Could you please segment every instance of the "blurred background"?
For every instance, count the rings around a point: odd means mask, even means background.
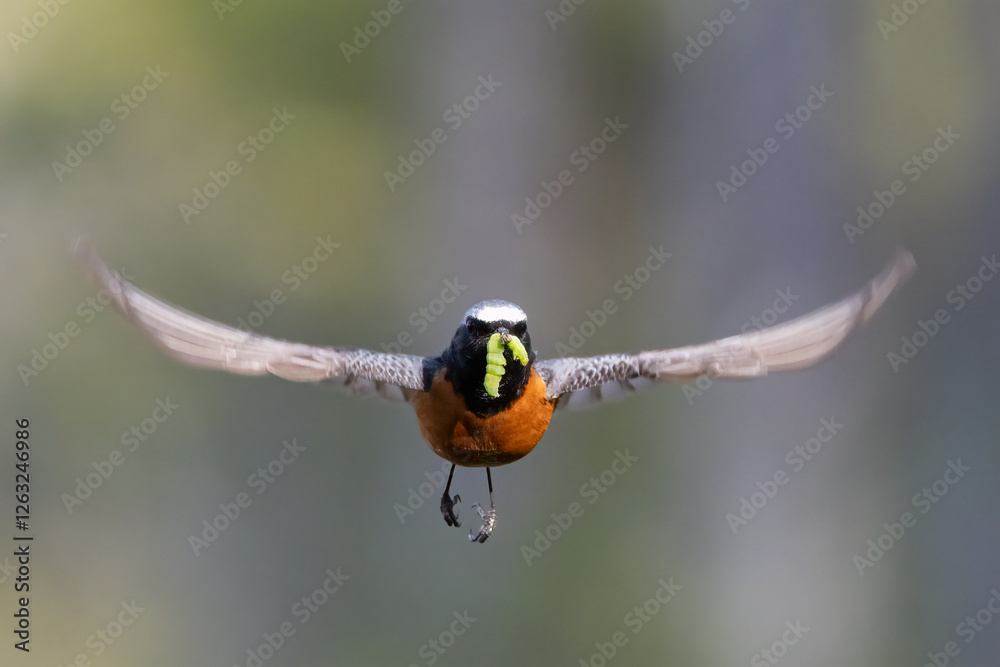
[[[31,420],[31,653],[5,632],[2,663],[34,665],[721,665],[983,665],[1000,654],[1000,504],[997,394],[1000,225],[998,219],[1000,5],[981,2],[440,2],[70,2],[17,0],[3,4],[0,79],[0,299],[3,349],[0,604],[9,627],[15,610],[15,418]],[[306,385],[196,370],[169,360],[111,307],[69,254],[79,235],[151,293],[210,318],[283,339],[438,354],[468,307],[485,298],[507,298],[524,307],[539,356],[586,355],[698,343],[806,313],[861,288],[901,245],[914,252],[919,270],[864,329],[817,368],[745,382],[659,386],[623,403],[556,415],[536,452],[494,472],[499,528],[485,545],[467,543],[474,502],[488,502],[483,470],[457,470],[462,529],[447,528],[438,510],[443,464],[422,441],[411,408]]]

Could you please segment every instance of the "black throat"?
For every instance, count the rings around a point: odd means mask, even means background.
[[[441,356],[446,370],[446,378],[464,399],[468,409],[478,416],[492,415],[503,411],[523,394],[529,379],[535,354],[531,348],[530,340],[526,332],[519,338],[527,351],[529,363],[525,365],[513,357],[512,352],[504,346],[505,370],[499,384],[497,397],[490,396],[485,389],[486,359],[489,335],[471,331],[463,324],[458,329],[449,347]]]

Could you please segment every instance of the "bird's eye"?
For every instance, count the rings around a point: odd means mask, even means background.
[[[518,322],[511,327],[511,333],[520,337],[524,336],[526,332],[526,322]]]

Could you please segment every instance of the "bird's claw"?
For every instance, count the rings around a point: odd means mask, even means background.
[[[478,532],[474,534],[470,530],[469,538],[470,542],[476,542],[483,543],[491,536],[496,524],[496,512],[493,506],[487,512],[478,504],[472,505],[477,511],[483,523]]]
[[[440,508],[446,522],[450,526],[458,527],[461,525],[458,516],[457,512],[454,511],[455,504],[461,501],[460,497],[457,493],[452,500],[447,494],[442,496]]]

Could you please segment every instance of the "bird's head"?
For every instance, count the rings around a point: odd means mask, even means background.
[[[514,399],[520,396],[530,376],[530,368],[536,354],[532,349],[524,311],[515,304],[501,300],[489,300],[475,304],[466,312],[445,356],[453,380],[466,401],[468,407],[476,412],[489,413],[501,411]]]

